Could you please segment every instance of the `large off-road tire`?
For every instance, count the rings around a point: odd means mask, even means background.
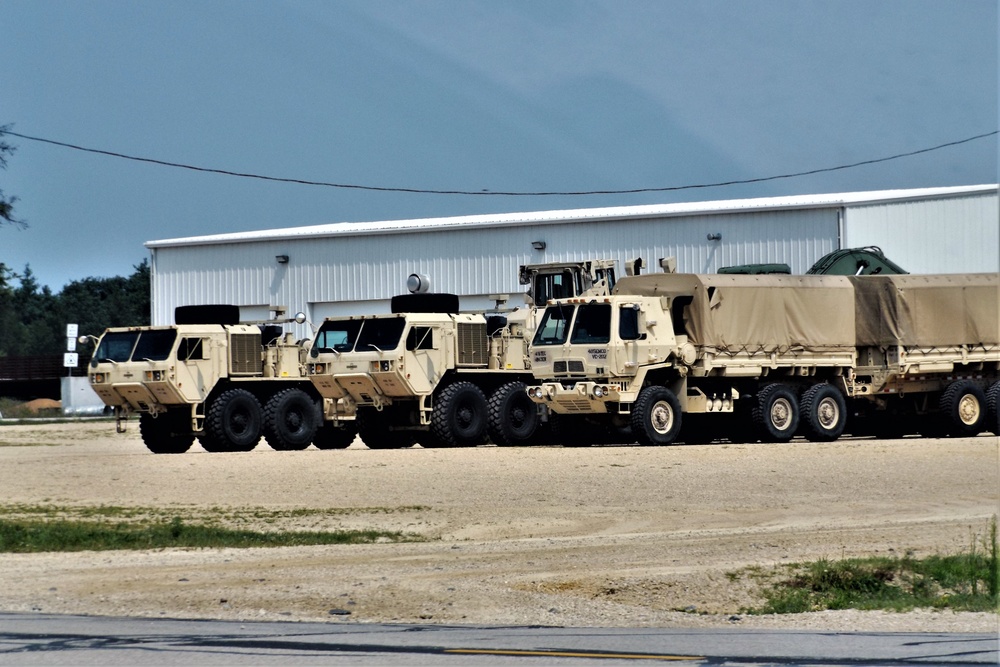
[[[939,401],[940,421],[943,430],[947,435],[961,437],[975,436],[988,428],[987,421],[987,398],[982,389],[974,382],[970,380],[957,380],[949,385],[942,394]]]
[[[358,408],[356,419],[358,433],[366,446],[370,449],[393,449],[408,448],[415,444],[416,439],[411,431],[399,430],[390,430],[390,424],[385,413],[370,407]]]
[[[847,417],[846,401],[842,393],[831,384],[824,383],[812,386],[802,395],[799,406],[801,425],[804,437],[812,441],[833,441],[840,437],[845,429]]]
[[[194,442],[194,436],[191,432],[190,418],[187,410],[183,408],[179,410],[168,410],[165,414],[155,415],[148,413],[140,413],[139,428],[141,438],[149,451],[156,454],[177,454],[187,452]]]
[[[676,440],[681,430],[682,421],[680,404],[675,394],[664,386],[650,386],[641,390],[632,408],[631,419],[632,432],[640,445],[670,445]]]
[[[528,444],[536,432],[539,420],[537,405],[527,396],[525,383],[514,380],[503,385],[493,392],[488,402],[488,417],[487,428],[490,439],[498,446],[514,446]]]
[[[794,437],[799,425],[799,404],[795,395],[789,387],[779,383],[774,383],[766,386],[758,393],[757,400],[752,413],[752,421],[760,439],[765,442],[788,442]]]
[[[314,439],[322,417],[315,401],[302,389],[293,387],[280,390],[268,399],[263,411],[263,429],[264,438],[272,449],[280,451],[296,451],[306,449]]]
[[[1000,437],[1000,380],[992,384],[988,389],[986,393],[987,411],[987,422],[985,425],[985,429]]]
[[[350,446],[357,435],[357,426],[355,421],[341,422],[341,426],[336,426],[331,422],[324,422],[317,430],[313,440],[313,444],[317,449],[324,450],[344,449]]]
[[[487,422],[488,408],[486,399],[480,388],[468,381],[459,381],[444,387],[435,398],[431,418],[431,433],[443,446],[458,447],[478,446],[485,443],[487,438]]]
[[[247,390],[239,388],[232,388],[224,391],[212,401],[206,414],[205,425],[206,438],[201,439],[202,446],[211,451],[245,452],[253,449],[259,442],[262,431],[262,410],[259,402],[255,396]],[[213,449],[220,446],[223,449]]]

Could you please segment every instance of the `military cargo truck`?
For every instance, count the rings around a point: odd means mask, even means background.
[[[238,306],[180,306],[175,313],[175,326],[110,328],[99,338],[88,372],[91,386],[105,404],[114,408],[119,432],[123,432],[129,415],[139,413],[139,430],[146,447],[155,453],[185,453],[196,439],[209,452],[248,451],[256,446],[262,434],[273,449],[284,450],[304,449],[312,442],[321,449],[346,447],[354,437],[353,423],[322,423],[321,398],[303,373],[307,346],[281,327],[290,320],[274,320],[263,324],[240,323]]]
[[[358,434],[370,449],[406,448],[418,442],[425,447],[460,447],[484,444],[489,436],[498,444],[513,444],[529,439],[537,424],[537,410],[524,391],[524,382],[532,377],[526,368],[527,341],[524,334],[527,310],[516,311],[509,316],[460,313],[458,296],[443,294],[409,294],[392,298],[392,315],[327,318],[317,331],[309,354],[308,375],[319,394],[337,408],[340,419],[356,416]]]
[[[671,273],[622,278],[609,297],[569,299],[549,304],[530,345],[531,370],[536,380],[528,389],[529,396],[564,424],[585,419],[627,430],[642,445],[672,444],[681,434],[682,414],[690,415],[686,438],[693,440],[708,439],[742,415],[760,439],[776,442],[789,441],[802,423],[810,437],[821,441],[836,438],[844,429],[846,414],[843,378],[855,362],[853,289],[846,276],[811,277],[776,275],[700,275]],[[599,431],[594,427],[568,429],[577,437]]]
[[[590,422],[587,428],[569,429],[577,439],[613,424],[642,444],[669,444],[677,440],[701,442],[723,437],[782,442],[800,433],[813,440],[834,440],[845,431],[849,413],[878,428],[919,428],[927,434],[964,435],[1000,428],[996,404],[1000,403],[997,276],[822,276],[659,274],[621,279],[609,298],[561,300],[547,306],[529,349],[534,383],[528,387],[529,396],[560,421]]]

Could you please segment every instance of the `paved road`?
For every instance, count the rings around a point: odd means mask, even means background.
[[[581,665],[590,664],[611,665],[658,662],[682,665],[804,665],[997,665],[1000,661],[997,635],[981,634],[911,633],[840,633],[800,631],[592,628],[292,623],[263,623],[18,614],[0,614],[0,665],[319,665]]]

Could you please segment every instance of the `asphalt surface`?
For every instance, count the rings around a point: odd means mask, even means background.
[[[997,665],[1000,661],[997,634],[919,633],[856,633],[728,629],[594,628],[298,623],[266,623],[31,614],[0,614],[0,665],[295,665],[618,665],[663,662],[680,665],[779,665],[783,666],[836,665]]]

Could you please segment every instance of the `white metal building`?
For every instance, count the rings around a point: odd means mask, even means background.
[[[265,319],[274,305],[305,312],[313,323],[333,315],[389,312],[389,298],[405,291],[406,278],[414,272],[429,275],[433,291],[460,294],[463,309],[485,309],[495,304],[490,295],[511,294],[510,306],[523,304],[516,272],[520,264],[591,259],[644,259],[649,270],[658,270],[658,258],[675,256],[679,272],[707,272],[735,264],[777,262],[789,264],[793,273],[803,273],[819,258],[834,249],[878,245],[893,262],[914,273],[1000,272],[1000,217],[997,184],[976,186],[832,194],[377,222],[343,223],[153,241],[146,243],[151,252],[153,324],[170,324],[177,305],[226,303],[240,305],[243,319]]]

